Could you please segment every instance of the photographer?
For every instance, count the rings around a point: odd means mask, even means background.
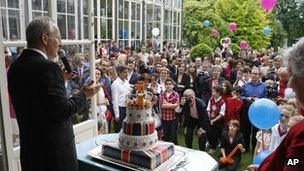
[[[188,148],[192,148],[193,135],[193,131],[196,127],[197,128],[197,132],[199,143],[199,149],[203,151],[205,151],[206,138],[206,132],[209,130],[210,120],[206,110],[206,106],[204,102],[200,99],[195,97],[195,93],[192,89],[189,89],[185,90],[184,95],[181,99],[181,103],[179,107],[176,109],[176,113],[179,114],[184,114],[185,116],[184,127],[185,125],[185,141],[186,145]]]

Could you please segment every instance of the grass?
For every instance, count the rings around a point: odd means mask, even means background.
[[[238,168],[238,170],[243,171],[243,170],[247,170],[247,166],[249,166],[253,161],[252,162],[253,155],[250,150],[250,152],[248,152],[242,155],[242,159],[240,164]],[[179,146],[181,146],[186,147],[185,140],[184,141],[184,136],[181,130],[178,133],[178,140]],[[194,134],[193,139],[193,149],[199,150],[198,143],[197,135],[196,137]],[[219,148],[217,148],[216,153],[215,151],[214,157],[218,157],[220,153],[219,150]],[[224,171],[226,169],[219,169]]]

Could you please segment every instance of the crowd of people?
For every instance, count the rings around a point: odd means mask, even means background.
[[[71,55],[69,59],[75,76],[65,82],[68,98],[76,95],[84,85],[88,84],[91,80],[89,72],[91,66],[95,68],[95,78],[97,82],[102,84],[102,88],[98,91],[97,96],[98,130],[100,134],[120,131],[122,122],[126,115],[126,108],[125,104],[126,98],[132,94],[134,85],[139,81],[143,81],[153,96],[153,111],[157,127],[159,139],[179,144],[177,137],[179,129],[184,132],[185,143],[188,148],[192,148],[193,134],[198,137],[199,149],[207,152],[211,155],[215,155],[215,150],[220,149],[221,156],[227,156],[236,145],[240,150],[233,155],[234,163],[225,165],[219,161],[221,167],[227,166],[227,170],[236,170],[241,160],[241,153],[253,153],[255,157],[258,153],[267,149],[274,151],[284,138],[291,127],[303,119],[302,113],[298,105],[293,91],[288,84],[288,71],[283,61],[282,52],[273,48],[255,50],[250,48],[244,49],[237,53],[230,50],[229,45],[222,49],[219,47],[215,49],[213,55],[207,55],[191,58],[189,48],[184,46],[176,46],[172,43],[164,43],[164,48],[162,52],[155,50],[148,42],[137,51],[127,47],[120,47],[112,40],[108,42],[99,43],[96,49],[96,58],[94,66],[89,62],[90,55],[88,51]],[[248,117],[248,111],[251,104],[256,100],[261,98],[268,98],[274,101],[279,106],[281,113],[280,121],[272,128],[267,130],[260,130],[251,124]],[[80,122],[91,117],[89,100],[86,105],[74,119],[74,123]],[[14,58],[10,58],[10,54],[6,52],[7,68]],[[5,50],[9,52],[9,47]]]

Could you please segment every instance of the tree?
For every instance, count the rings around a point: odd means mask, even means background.
[[[287,0],[289,1],[283,0],[279,0],[274,12],[275,12],[276,16],[280,21],[283,25],[283,26],[287,33],[288,43],[290,45],[296,42],[298,38],[304,35],[304,1],[302,0]]]

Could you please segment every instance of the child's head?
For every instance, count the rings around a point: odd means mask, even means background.
[[[288,125],[289,120],[293,113],[293,110],[290,110],[290,105],[280,105],[281,112],[280,121],[282,124]]]
[[[292,116],[289,120],[288,125],[290,128],[299,122],[304,119],[304,117],[300,115],[296,115]]]
[[[221,95],[223,91],[223,88],[219,86],[216,86],[212,88],[212,97],[217,98],[219,98]]]
[[[173,90],[174,84],[173,80],[170,78],[169,78],[165,80],[165,88],[168,92],[169,91]]]
[[[234,120],[230,120],[227,125],[228,127],[229,134],[230,133],[237,133],[235,132],[239,131],[240,127],[240,124],[238,120],[232,119]]]
[[[239,86],[235,86],[234,88],[233,86],[232,93],[233,97],[234,95],[238,97],[242,94],[242,88]]]

